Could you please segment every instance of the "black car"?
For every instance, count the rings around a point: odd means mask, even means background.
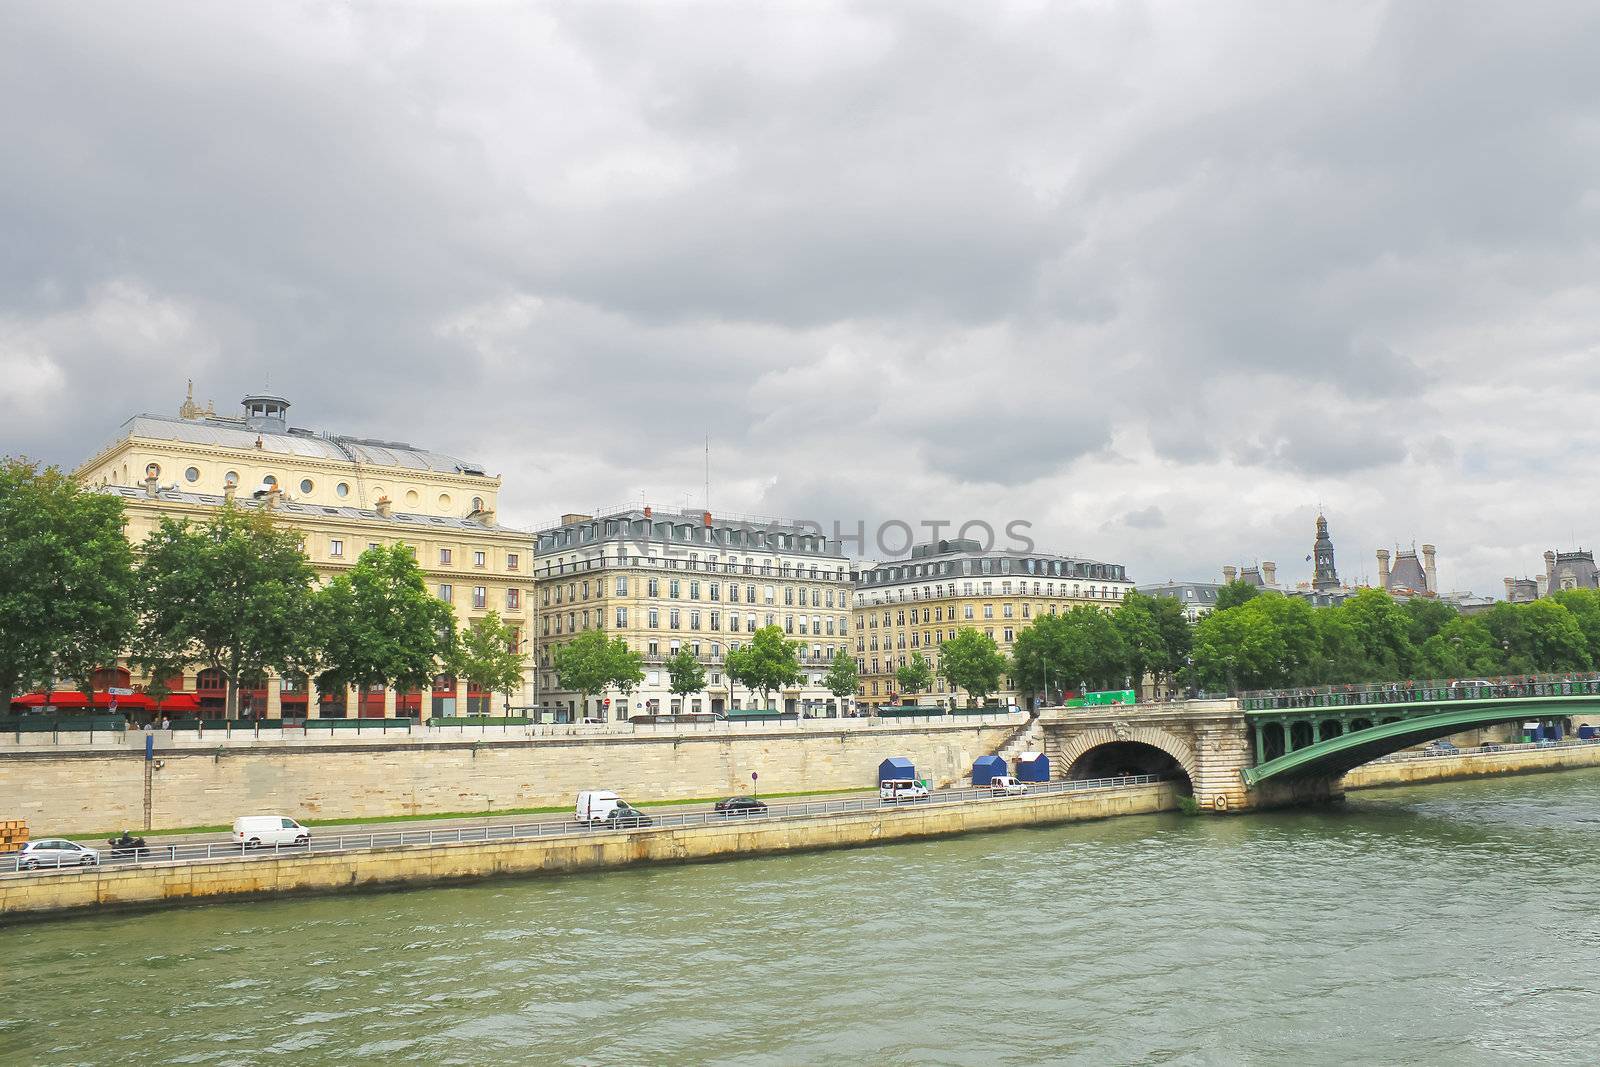
[[[620,828],[645,827],[653,825],[653,819],[641,811],[626,804],[620,804],[606,815],[605,824],[609,828]]]
[[[767,804],[753,797],[739,796],[717,801],[713,809],[718,813],[728,817],[760,815],[767,812]]]

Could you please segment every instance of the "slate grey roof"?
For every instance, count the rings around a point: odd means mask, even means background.
[[[481,465],[445,454],[422,449],[403,443],[364,439],[297,428],[282,430],[249,428],[243,420],[212,416],[196,419],[145,413],[126,420],[116,441],[140,437],[254,451],[258,437],[262,443],[259,451],[272,454],[347,462],[369,466],[425,470],[441,473],[486,476]]]
[[[1390,573],[1389,589],[1409,589],[1421,592],[1427,589],[1424,569],[1416,553],[1409,551],[1400,551],[1396,557]]]
[[[289,516],[331,517],[423,528],[467,530],[482,533],[518,534],[523,532],[511,528],[487,525],[479,521],[464,518],[395,512],[386,517],[379,515],[375,510],[304,503],[281,499],[271,511]],[[226,502],[223,496],[190,492],[173,488],[157,489],[156,499],[169,502],[190,504],[207,507],[221,507]],[[131,500],[151,499],[143,486],[107,485],[96,487],[94,491]],[[235,497],[234,504],[243,509],[260,509],[264,503],[250,494],[240,493]],[[530,546],[533,537],[527,535]]]
[[[1222,587],[1221,583],[1193,582],[1170,582],[1136,586],[1136,590],[1140,593],[1151,596],[1162,596],[1177,599],[1186,604],[1194,604],[1200,606],[1210,606],[1215,604],[1218,593]]]

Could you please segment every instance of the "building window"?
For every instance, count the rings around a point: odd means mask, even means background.
[[[238,486],[240,477],[236,471],[227,471],[224,478],[225,485],[230,486]]]
[[[191,466],[185,470],[185,477],[188,482],[193,483],[199,480],[200,472],[197,467]]]
[[[276,488],[278,483],[276,476],[271,474],[263,476],[262,485],[272,488]]]
[[[668,594],[669,598],[676,599],[680,597],[680,581],[677,579],[670,579],[668,585]]]
[[[517,553],[507,553],[506,558],[506,570],[515,571],[519,569],[519,557]]]
[[[484,609],[487,605],[487,596],[486,587],[478,586],[480,587],[473,587],[472,600],[472,607],[478,609]]]
[[[343,498],[348,496],[349,492],[349,487],[347,483],[341,482],[336,485],[335,493],[338,497]],[[236,482],[237,478],[235,474],[233,477]]]
[[[616,609],[615,618],[615,624],[617,628],[626,628],[628,624],[627,620],[628,610],[626,607],[620,607]]]
[[[438,595],[440,600],[446,603],[453,603],[453,589],[451,585],[447,584],[440,584],[438,587]]]
[[[689,614],[689,625],[691,630],[699,630],[701,627],[701,612],[698,610],[691,610]]]
[[[448,565],[452,563],[452,549],[448,548],[439,548],[439,563],[442,565]]]
[[[679,609],[671,609],[669,612],[669,628],[676,630],[681,628],[681,615]]]
[[[659,596],[659,579],[653,578],[647,579],[647,596],[654,598]]]
[[[329,546],[329,557],[342,558],[344,554],[344,548],[343,541],[339,539],[330,539]]]
[[[615,587],[617,596],[627,596],[628,581],[626,577],[617,577]]]
[[[516,610],[520,609],[520,589],[512,588],[506,591],[506,606],[508,610]]]
[[[476,568],[483,568],[486,564],[486,553],[483,551],[474,551],[473,556],[473,563]],[[585,583],[585,589],[587,592],[587,583]]]
[[[647,623],[649,628],[655,629],[659,629],[659,613],[658,609],[651,608],[647,614]]]
[[[314,484],[312,480],[308,479],[303,479],[300,483],[300,492],[304,494],[309,494],[313,492],[314,488]]]

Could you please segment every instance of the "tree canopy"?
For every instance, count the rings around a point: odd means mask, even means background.
[[[509,705],[523,684],[527,656],[520,646],[520,636],[516,627],[503,621],[496,612],[490,611],[487,615],[473,620],[460,635],[453,665],[455,673],[484,691],[503,694]]]
[[[392,687],[401,690],[422,689],[440,674],[455,667],[457,659],[455,614],[449,606],[429,592],[410,545],[370,546],[347,572],[334,577],[318,595],[318,632],[322,686]]]
[[[785,639],[782,629],[776,625],[762,627],[755,632],[750,642],[738,649],[729,651],[726,660],[727,671],[731,679],[748,689],[761,695],[763,706],[769,705],[771,692],[798,683],[802,676],[799,666],[797,653],[798,645]]]
[[[678,652],[666,661],[670,691],[681,699],[685,698],[691,693],[702,691],[706,684],[706,672],[699,659],[688,646],[682,646]]]
[[[823,683],[830,693],[842,701],[857,694],[859,687],[859,673],[855,659],[842,649],[836,652],[829,670],[824,678]]]
[[[994,639],[969,626],[961,629],[941,646],[939,674],[953,686],[964,690],[973,698],[980,702],[989,694],[998,690],[1001,676],[1009,666],[1007,659],[999,650]]]
[[[902,695],[909,695],[923,692],[932,688],[934,677],[933,668],[920,652],[913,652],[907,663],[896,670],[896,679]]]
[[[237,718],[240,682],[270,670],[290,670],[305,647],[312,642],[312,606],[313,572],[303,553],[300,533],[278,525],[266,511],[241,509],[229,503],[201,523],[164,517],[139,549],[138,628],[134,661],[152,673],[173,672],[196,664],[220,670],[227,682],[226,715]]]
[[[643,679],[643,654],[631,649],[623,638],[608,638],[603,630],[591,630],[579,634],[569,642],[556,648],[553,658],[556,673],[561,687],[582,693],[586,712],[592,698],[614,686],[626,697]]]
[[[124,534],[122,502],[116,497],[85,491],[56,467],[41,468],[25,459],[0,459],[0,637],[0,714],[8,713],[13,696],[24,689],[45,686],[55,678],[71,679],[87,691],[93,669],[111,664],[124,649],[133,623],[133,554]]]

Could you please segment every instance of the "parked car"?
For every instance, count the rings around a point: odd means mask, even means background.
[[[233,842],[248,849],[266,846],[295,846],[308,845],[311,839],[311,830],[291,818],[279,816],[245,816],[236,819],[233,825]]]
[[[1449,756],[1459,754],[1459,749],[1448,740],[1440,739],[1427,744],[1422,751],[1425,756]]]
[[[766,813],[768,809],[765,803],[754,797],[742,796],[737,796],[717,801],[713,808],[716,812],[728,817],[747,816],[762,814]]]
[[[617,804],[605,817],[604,824],[607,828],[623,828],[646,827],[653,825],[653,819],[624,801]]]
[[[26,844],[16,855],[16,865],[18,869],[28,870],[61,867],[94,866],[100,863],[100,855],[97,850],[63,839],[43,839]]]
[[[1008,796],[1025,795],[1027,791],[1027,785],[1016,778],[1011,776],[996,776],[991,779],[989,784],[992,795],[999,796]]]

